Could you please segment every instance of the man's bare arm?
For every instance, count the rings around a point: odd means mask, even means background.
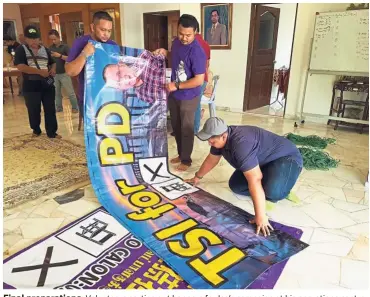
[[[222,156],[221,155],[217,155],[209,154],[203,162],[199,170],[198,171],[198,176],[204,177],[202,176],[204,176],[212,170],[219,162]]]
[[[179,85],[179,89],[189,89],[198,87],[202,85],[204,81],[204,74],[198,74],[200,75],[196,75],[192,78],[184,82],[181,82]]]
[[[261,171],[259,165],[258,165],[252,169],[245,172],[244,173],[245,178],[247,179],[248,185],[249,190],[253,201],[255,213],[256,217],[257,216],[265,215],[265,206],[266,202],[265,193],[262,186],[262,178],[263,176]]]
[[[69,76],[77,76],[81,72],[84,67],[86,63],[86,58],[82,55],[80,55],[73,61],[65,64],[65,68],[66,72]]]
[[[31,67],[25,64],[19,64],[16,66],[18,70],[22,72],[22,73],[31,74],[41,75],[42,71],[43,70],[39,70],[41,69]]]
[[[87,57],[88,57],[94,54],[95,50],[95,49],[94,45],[90,42],[88,42],[85,46],[80,55],[74,60],[66,64],[65,67],[66,73],[70,76],[76,76],[80,74],[86,63]]]

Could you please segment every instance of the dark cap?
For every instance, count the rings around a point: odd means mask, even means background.
[[[40,33],[37,27],[36,27],[32,25],[28,25],[24,30],[24,35],[26,38],[35,39],[40,38]]]
[[[221,118],[215,117],[210,117],[205,123],[202,130],[197,134],[197,136],[200,140],[205,141],[209,139],[214,136],[218,136],[223,134],[224,133],[228,130],[228,126],[226,124]]]

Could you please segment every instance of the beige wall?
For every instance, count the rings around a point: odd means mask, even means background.
[[[246,70],[247,54],[249,35],[249,19],[251,4],[234,4],[233,15],[232,50],[213,50],[211,53],[211,62],[210,67],[213,72],[220,75],[220,78],[216,101],[218,106],[229,107],[233,109],[241,110],[243,105],[244,89]],[[201,18],[200,3],[180,4],[176,2],[171,4],[121,4],[121,14],[123,21],[123,28],[122,28],[124,44],[128,46],[141,48],[144,46],[143,25],[143,18],[142,14],[146,12],[153,12],[173,10],[180,10],[180,15],[185,13],[194,15],[200,22]],[[227,67],[224,66],[227,62]]]
[[[286,117],[292,117],[300,114],[300,108],[303,96],[304,82],[306,72],[309,64],[310,52],[310,45],[314,30],[315,12],[343,11],[350,5],[347,3],[300,3],[298,6],[297,19],[291,66],[290,80],[287,100],[286,113]],[[328,115],[332,96],[332,85],[336,77],[331,75],[313,75],[309,77],[304,108],[304,112]]]
[[[220,75],[220,83],[216,98],[216,106],[229,107],[233,110],[241,111],[243,104],[248,46],[251,4],[234,4],[233,17],[232,50],[212,50],[211,55],[211,68],[215,73]],[[296,116],[300,109],[300,104],[303,93],[304,76],[309,62],[310,40],[313,35],[315,16],[315,12],[344,11],[349,3],[303,3],[298,6],[296,30],[293,51],[289,89],[287,100],[286,113],[288,117]],[[173,3],[171,4],[121,4],[122,32],[124,43],[128,46],[143,48],[144,44],[143,29],[143,12],[149,12],[175,10],[180,10],[180,14],[187,13],[192,14],[200,21],[200,3],[179,4]],[[305,112],[328,114],[331,99],[332,83],[335,77],[319,75],[311,77],[308,82]]]
[[[3,12],[4,20],[14,20],[16,23],[16,31],[17,36],[23,33],[23,29],[21,16],[19,6],[18,4],[10,4],[6,3],[8,4],[3,4]]]

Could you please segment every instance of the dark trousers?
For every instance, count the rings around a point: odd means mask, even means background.
[[[79,112],[83,120],[84,116],[84,101],[82,100],[78,100],[78,104]]]
[[[267,200],[276,201],[286,198],[295,184],[302,169],[295,160],[293,160],[289,157],[282,157],[261,167],[262,175],[263,173],[262,184]],[[242,195],[250,196],[250,194],[247,181],[242,171],[236,170],[231,177],[229,181],[229,187],[234,193]]]
[[[181,160],[181,163],[187,165],[191,165],[192,161],[191,156],[193,150],[194,140],[194,124],[195,112],[200,100],[200,95],[190,100],[177,100],[170,94],[168,99],[169,111],[170,109],[171,124],[174,132],[177,145],[178,154]]]
[[[55,90],[54,86],[49,88],[41,89],[40,92],[24,92],[24,96],[28,112],[30,126],[36,135],[37,134],[41,133],[40,125],[41,123],[41,102],[44,110],[45,123],[45,127],[48,137],[55,137],[58,128],[57,123],[56,113],[55,106]]]

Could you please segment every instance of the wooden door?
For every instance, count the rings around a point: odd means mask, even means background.
[[[159,48],[168,48],[168,33],[167,20],[167,16],[150,14],[144,14],[144,45],[146,50],[153,51]]]
[[[178,21],[180,17],[180,11],[175,11],[167,14],[168,20],[168,50],[171,51],[172,41],[177,37]]]
[[[253,35],[250,40],[250,41],[254,42],[250,48],[251,52],[249,59],[250,67],[246,79],[249,79],[249,83],[246,83],[246,87],[245,100],[244,109],[250,110],[265,106],[270,104],[275,58],[279,21],[280,9],[261,5],[257,5],[256,7],[254,20],[252,24],[251,32]]]

